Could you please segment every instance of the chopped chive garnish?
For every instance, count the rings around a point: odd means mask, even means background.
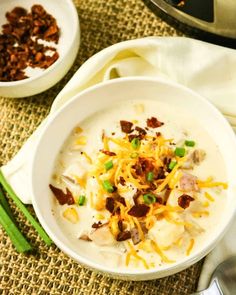
[[[103,187],[107,192],[112,193],[114,191],[114,187],[113,186],[109,180],[104,180],[103,183]]]
[[[189,147],[194,147],[195,146],[195,142],[191,140],[185,140],[185,145]]]
[[[169,169],[171,170],[176,166],[177,162],[175,161],[171,161],[168,166]]]
[[[85,203],[86,199],[85,195],[80,195],[77,203],[78,203],[79,206],[83,206]]]
[[[175,155],[180,157],[184,157],[186,152],[185,148],[181,147],[176,147],[175,151]]]
[[[147,177],[147,181],[152,182],[154,178],[154,173],[152,172],[148,172],[147,175],[146,179]]]
[[[113,168],[113,162],[111,161],[109,161],[104,164],[106,171],[111,170],[109,169]]]
[[[132,148],[136,150],[140,147],[141,143],[139,139],[140,138],[134,137],[136,138],[133,138],[131,142]]]
[[[130,157],[133,159],[138,157],[140,155],[136,152],[132,152],[134,153],[131,153]]]
[[[143,195],[144,203],[148,204],[152,204],[156,202],[156,198],[155,195],[148,193],[150,194],[145,194]]]

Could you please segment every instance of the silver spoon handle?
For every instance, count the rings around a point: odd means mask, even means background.
[[[220,287],[217,279],[215,278],[214,278],[211,283],[209,287],[206,289],[205,290],[194,293],[191,295],[224,295]]]

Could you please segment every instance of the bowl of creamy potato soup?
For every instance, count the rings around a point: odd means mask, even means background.
[[[209,253],[223,235],[228,227],[235,211],[235,191],[236,143],[235,136],[231,128],[219,111],[206,100],[187,88],[171,83],[149,78],[125,78],[111,81],[94,86],[75,96],[47,122],[36,149],[32,169],[32,182],[33,204],[38,217],[47,232],[59,248],[81,264],[121,279],[142,280],[158,278],[175,273],[191,265]]]

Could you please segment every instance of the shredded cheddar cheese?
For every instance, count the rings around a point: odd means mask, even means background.
[[[142,241],[144,241],[144,234],[140,224],[137,218],[133,217],[134,224],[136,225],[139,233],[139,235]]]
[[[189,172],[191,168],[186,168],[183,164],[188,161],[193,150],[191,145],[187,149],[183,143],[177,146],[173,138],[166,138],[151,125],[157,122],[161,126],[162,122],[157,121],[151,122],[150,126],[142,128],[134,125],[138,123],[138,119],[131,122],[123,121],[126,125],[122,127],[123,137],[115,137],[115,132],[110,135],[103,130],[98,152],[88,155],[85,151],[80,152],[85,158],[89,167],[88,172],[83,177],[73,176],[72,182],[79,185],[82,190],[81,195],[85,195],[88,200],[85,205],[93,209],[93,216],[96,220],[97,225],[93,229],[106,225],[113,241],[124,242],[127,251],[125,259],[125,266],[137,266],[141,265],[145,268],[155,267],[155,259],[164,263],[175,263],[170,257],[173,250],[182,250],[189,257],[196,242],[193,237],[199,228],[199,217],[209,218],[211,203],[216,200],[211,194],[212,188],[219,187],[227,190],[228,184],[224,182],[214,181],[213,177],[209,177],[205,180],[201,180]],[[88,141],[81,127],[76,127],[75,131],[76,143],[83,150]],[[78,222],[79,218],[76,210],[72,207],[63,212],[63,216],[72,223]],[[162,227],[168,232],[176,228],[177,233],[172,237],[175,242],[167,243],[168,236],[160,234]],[[96,190],[88,188],[91,178]],[[176,148],[184,150],[183,154],[176,152]],[[192,206],[188,209],[190,202],[200,206]],[[142,112],[142,106],[138,105],[137,109]],[[65,197],[66,193],[61,191],[61,196]],[[149,132],[151,128],[155,131]],[[158,221],[160,225],[159,230]]]
[[[187,256],[189,256],[193,248],[194,244],[194,242],[195,242],[193,238],[191,239],[190,240],[186,253]]]
[[[156,193],[158,193],[162,191],[166,186],[169,182],[174,176],[178,168],[183,164],[186,159],[187,158],[182,158],[173,169],[166,177],[164,181],[160,184],[162,185],[159,185],[156,191]]]
[[[222,189],[226,189],[228,188],[228,184],[224,182],[218,182],[206,181],[202,181],[198,180],[197,182],[199,187],[202,188],[210,188],[220,186],[224,188]]]
[[[83,152],[84,157],[86,158],[90,165],[91,163],[92,165],[92,160],[90,156],[85,152]]]
[[[205,216],[209,216],[209,212],[207,211],[201,211],[197,212],[192,212],[192,215],[197,218],[199,218],[205,215]]]
[[[213,202],[216,200],[207,192],[206,191],[204,195],[209,201]]]
[[[151,240],[151,244],[154,250],[161,258],[164,262],[168,263],[172,263],[175,261],[168,259],[170,258],[167,258],[160,248],[154,240]]]
[[[127,258],[126,262],[126,264],[128,259],[128,265],[129,263],[131,254],[132,255],[133,255],[135,259],[136,257],[136,259],[141,261],[146,269],[149,269],[149,266],[145,259],[138,255],[136,251],[133,246],[132,246],[130,242],[128,242],[128,244],[131,250],[130,251],[127,255],[130,253],[129,258],[125,257]]]

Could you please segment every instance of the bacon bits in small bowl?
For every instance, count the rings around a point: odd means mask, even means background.
[[[127,78],[113,80],[93,87],[79,94],[49,120],[36,148],[32,168],[32,182],[33,204],[39,220],[55,243],[66,253],[80,263],[115,277],[134,280],[154,279],[173,274],[189,266],[206,255],[215,245],[225,232],[235,212],[235,192],[236,140],[233,131],[222,115],[207,101],[190,90],[177,85],[148,78]]]
[[[63,0],[59,2],[55,0],[46,1],[42,0],[35,2],[32,0],[18,2],[10,0],[2,0],[0,3],[0,95],[7,97],[24,97],[36,94],[44,91],[51,87],[61,79],[69,69],[74,61],[79,47],[80,32],[78,16],[72,0]]]

